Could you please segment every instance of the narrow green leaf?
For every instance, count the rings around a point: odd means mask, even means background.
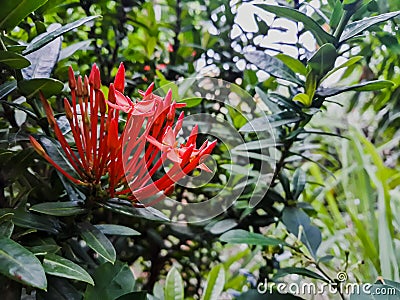
[[[86,211],[85,209],[81,207],[78,203],[74,202],[45,202],[47,203],[42,203],[34,205],[30,208],[30,210],[44,214],[56,216],[70,216],[85,213]]]
[[[131,236],[140,235],[141,233],[131,228],[125,226],[110,224],[101,224],[97,225],[93,225],[98,229],[104,234],[108,235],[112,235]]]
[[[46,0],[34,0],[36,1],[28,0],[21,0],[17,1],[2,1],[2,8],[0,11],[0,29],[3,30],[10,31],[16,26],[27,16],[48,1]]]
[[[38,215],[22,210],[24,209],[13,210],[14,215],[12,220],[14,224],[20,227],[30,229],[35,229],[52,233],[58,234],[61,227],[59,222],[60,221],[52,217]]]
[[[219,264],[212,268],[209,274],[208,275],[205,289],[203,295],[201,299],[204,300],[216,300],[220,299],[220,295],[222,292],[224,288],[225,282],[225,272],[224,268],[222,264]]]
[[[297,200],[303,191],[306,183],[306,175],[304,171],[300,168],[297,168],[293,176],[292,186],[293,186],[292,190],[293,200]]]
[[[95,19],[96,18],[101,17],[99,16],[89,16],[63,26],[51,32],[50,33],[46,32],[34,38],[23,52],[24,56],[35,51],[62,35],[69,31],[74,29],[84,24],[85,23]]]
[[[275,274],[274,279],[275,279],[286,276],[286,275],[295,274],[302,275],[311,278],[323,281],[328,283],[331,281],[326,278],[315,272],[304,268],[292,267],[285,267],[287,268],[283,268],[279,269],[277,273]]]
[[[235,151],[241,151],[250,150],[263,149],[271,147],[275,147],[277,144],[275,140],[271,138],[272,139],[265,139],[254,141],[247,142],[239,145],[233,148],[232,150]]]
[[[22,246],[9,238],[4,237],[0,237],[0,273],[18,282],[41,289],[46,289],[47,285],[46,277],[42,266],[40,262],[32,253]]]
[[[340,38],[340,43],[344,42],[349,39],[356,36],[369,28],[374,25],[379,23],[384,22],[399,15],[400,11],[394,11],[396,12],[391,12],[368,18],[348,24],[345,28]]]
[[[275,57],[282,61],[286,66],[290,68],[293,72],[298,73],[305,76],[307,73],[307,69],[305,65],[300,61],[296,59],[291,56],[285,54],[279,53],[281,54],[277,54]]]
[[[22,94],[28,98],[32,98],[34,96],[41,90],[45,96],[45,97],[49,97],[53,95],[59,94],[62,90],[64,86],[63,83],[55,79],[49,78],[35,78],[28,80],[23,80],[18,82],[18,88]]]
[[[337,53],[336,48],[333,44],[328,43],[321,46],[308,61],[308,65],[312,68],[313,73],[318,75],[318,79],[319,78],[323,76],[334,67],[335,62],[337,57]]]
[[[307,107],[308,107],[312,104],[312,100],[307,94],[303,93],[299,93],[293,97],[293,101],[295,101],[299,102],[303,104]]]
[[[336,95],[344,92],[351,91],[372,91],[379,90],[392,87],[394,84],[393,82],[386,80],[377,80],[373,81],[365,82],[351,86],[335,88],[326,88],[318,90],[317,89],[317,94],[322,97],[328,97]]]
[[[116,259],[116,253],[114,247],[108,238],[98,229],[86,221],[85,223],[80,223],[78,226],[80,230],[80,234],[82,238],[91,249],[92,249],[106,260],[112,263],[114,263]]]
[[[321,82],[328,78],[330,76],[334,73],[343,68],[352,66],[353,65],[360,61],[362,58],[363,60],[363,56],[355,56],[348,59],[348,60],[337,67],[336,67],[327,73],[321,80]]]
[[[184,300],[184,294],[183,281],[181,275],[180,275],[178,270],[174,267],[173,266],[169,272],[168,272],[165,285],[164,291],[165,295],[164,299],[167,300]]]
[[[343,6],[342,2],[340,0],[336,0],[336,1],[332,14],[330,18],[330,22],[329,24],[332,29],[336,29],[344,13]]]
[[[280,17],[290,19],[294,21],[303,23],[306,30],[310,31],[315,37],[320,45],[327,43],[335,43],[335,37],[326,32],[315,20],[302,13],[297,10],[290,8],[281,6],[264,4],[256,4],[255,6],[259,7]]]
[[[7,95],[14,91],[17,87],[17,81],[15,80],[11,80],[13,81],[8,81],[0,85],[0,99],[4,99]]]
[[[294,72],[290,69],[280,60],[261,51],[255,51],[251,52],[244,53],[245,58],[251,63],[255,65],[260,69],[266,72],[272,76],[302,85],[302,81],[297,78]]]
[[[209,231],[213,234],[220,234],[225,232],[237,226],[238,224],[237,220],[233,219],[226,219],[219,221],[212,225],[209,229]]]
[[[94,285],[94,282],[90,275],[81,267],[73,262],[60,256],[53,254],[48,254],[44,257],[43,264],[44,271],[48,274],[55,276],[72,279],[89,283],[89,284]]]
[[[1,236],[5,237],[10,238],[12,234],[14,228],[14,224],[11,220],[3,222],[0,225],[0,238]]]
[[[240,244],[257,245],[266,246],[285,245],[285,242],[274,238],[266,237],[263,235],[256,233],[249,232],[241,229],[233,230],[227,232],[220,236],[221,241],[233,244]]]
[[[10,51],[0,51],[0,63],[4,64],[12,68],[17,69],[21,69],[29,66],[30,65],[30,61],[21,55]]]

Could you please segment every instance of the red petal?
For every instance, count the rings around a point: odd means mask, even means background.
[[[69,86],[71,90],[74,90],[76,87],[76,81],[75,77],[74,72],[71,66],[70,66],[68,70],[69,78]]]
[[[122,93],[124,92],[125,82],[125,69],[123,63],[120,63],[117,73],[115,77],[114,84],[116,90],[121,92]]]
[[[115,88],[113,84],[110,84],[108,94],[108,101],[112,103],[116,103]]]
[[[110,123],[108,134],[107,143],[108,148],[112,149],[113,150],[117,149],[119,145],[118,132],[118,124],[116,120],[114,119],[112,119]]]

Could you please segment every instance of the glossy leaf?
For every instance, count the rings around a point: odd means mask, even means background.
[[[394,85],[393,82],[386,80],[377,80],[373,81],[365,82],[351,86],[335,88],[326,88],[318,90],[317,93],[320,96],[324,97],[328,97],[336,95],[344,92],[351,91],[372,91],[379,90],[392,87]]]
[[[88,286],[85,293],[84,298],[85,300],[112,299],[117,299],[122,296],[134,291],[135,281],[133,274],[128,265],[117,260],[113,266],[111,263],[106,263],[98,267],[95,271],[93,277],[95,284],[94,286]],[[135,297],[130,299],[136,299]]]
[[[321,231],[310,223],[310,219],[306,213],[302,210],[298,208],[294,207],[285,207],[282,213],[282,220],[289,232],[297,236],[299,235],[299,228],[301,225],[302,229],[301,240],[305,245],[313,256],[316,257],[316,253],[320,244],[321,244],[322,238]]]
[[[312,68],[312,72],[320,77],[327,73],[329,71],[334,67],[335,61],[337,57],[336,47],[332,44],[328,43],[321,46],[308,61],[308,65]]]
[[[308,97],[310,96],[304,93],[298,93],[293,97],[293,101],[295,101],[299,102],[303,104],[307,107],[309,107],[312,103],[312,98]]]
[[[360,284],[359,289],[355,288],[356,292],[350,295],[350,300],[400,300],[400,290],[397,289],[390,285],[378,284],[370,284],[367,289]]]
[[[82,238],[86,243],[88,247],[89,247],[101,256],[106,260],[112,263],[114,263],[116,259],[116,252],[113,245],[107,237],[98,229],[89,223],[80,223],[78,226],[80,230],[80,234]]]
[[[62,300],[82,300],[82,296],[73,285],[69,283],[69,280],[63,278],[50,276],[49,274],[48,279],[48,285],[47,292],[43,291],[37,291],[36,296],[36,300],[55,300],[53,299]]]
[[[222,292],[224,288],[225,282],[225,272],[224,268],[222,264],[219,264],[212,268],[207,278],[206,286],[204,290],[201,300],[216,300],[220,299],[220,295]]]
[[[46,203],[42,203],[34,205],[30,208],[30,210],[44,214],[56,216],[70,216],[85,213],[86,209],[82,208],[78,203],[70,202],[44,202]]]
[[[0,29],[3,30],[10,31],[20,23],[24,18],[48,1],[46,0],[34,0],[36,1],[28,0],[22,0],[18,1],[2,1],[2,7],[0,11]]]
[[[277,273],[275,274],[274,279],[280,278],[281,277],[292,274],[296,274],[315,279],[323,281],[329,283],[330,281],[324,277],[317,273],[308,269],[303,268],[291,267],[285,267],[287,268],[283,268],[279,269]]]
[[[110,224],[100,224],[98,225],[94,225],[96,228],[100,230],[103,234],[110,235],[130,236],[140,235],[140,232],[137,231],[131,228],[125,226]]]
[[[63,83],[55,79],[45,78],[34,78],[36,79],[24,80],[18,82],[18,88],[22,94],[28,98],[31,98],[39,93],[41,90],[45,96],[45,97],[49,97],[53,95],[59,94],[62,90],[64,86]]]
[[[57,234],[61,228],[59,221],[53,217],[43,216],[27,212],[21,209],[17,209],[19,210],[14,210],[13,223],[18,226],[23,228],[34,229],[38,230],[52,233]]]
[[[248,52],[244,54],[245,57],[248,61],[256,66],[260,69],[275,77],[299,84],[301,85],[303,83],[296,76],[294,72],[290,69],[280,60],[261,51],[256,51],[252,52]]]
[[[293,176],[292,186],[293,186],[292,190],[293,200],[297,200],[303,191],[306,183],[306,175],[304,171],[300,168],[297,168]]]
[[[305,65],[300,61],[291,56],[284,54],[281,53],[274,56],[283,62],[289,68],[294,72],[305,76],[307,73],[307,69]]]
[[[30,61],[21,55],[10,51],[0,51],[0,63],[4,64],[12,68],[17,69],[21,69],[26,67],[30,65]]]
[[[53,254],[47,254],[44,258],[43,263],[43,267],[45,272],[50,275],[81,281],[94,285],[94,282],[90,275],[81,267],[73,262],[60,256]]]
[[[327,73],[321,80],[322,81],[329,77],[330,76],[334,73],[343,68],[352,66],[353,65],[360,61],[362,58],[363,60],[363,56],[356,56],[349,58],[347,61],[341,64],[337,67],[334,68]]]
[[[0,238],[1,236],[5,237],[10,238],[12,234],[14,228],[14,224],[11,220],[0,223]]]
[[[290,8],[282,6],[263,4],[256,4],[256,6],[261,8],[278,16],[278,17],[287,18],[297,22],[302,22],[306,30],[310,31],[316,38],[320,45],[327,43],[332,43],[335,41],[335,37],[326,32],[315,20],[302,13],[297,10]]]
[[[250,132],[265,131],[269,126],[273,127],[279,127],[284,125],[288,125],[300,121],[302,118],[293,112],[288,111],[284,111],[279,113],[258,118],[252,120],[243,126],[238,130],[241,132]]]
[[[233,230],[227,232],[220,236],[221,241],[233,244],[240,244],[257,245],[266,246],[285,245],[285,242],[274,238],[267,237],[261,234],[249,232],[241,229]]]
[[[9,238],[4,237],[0,237],[0,273],[18,282],[41,289],[46,289],[47,285],[46,277],[42,266],[40,262],[32,253],[22,246]]]
[[[6,97],[9,94],[14,91],[17,87],[17,81],[15,80],[10,80],[12,81],[8,81],[0,85],[0,99],[2,99]]]
[[[63,26],[49,33],[47,32],[43,33],[36,37],[29,43],[27,47],[23,52],[24,56],[35,51],[62,35],[69,31],[70,31],[82,25],[99,17],[100,16],[89,16]]]
[[[183,281],[181,275],[180,275],[178,270],[174,267],[172,267],[170,271],[168,273],[166,279],[164,291],[164,299],[167,300],[184,300],[184,294]]]
[[[61,36],[48,44],[33,52],[25,56],[30,61],[31,65],[29,67],[22,70],[22,74],[24,79],[26,80],[34,78],[49,78],[57,62],[61,48]],[[61,27],[61,24],[55,23],[49,26],[47,30],[49,33]]]
[[[394,11],[396,12],[392,12],[381,14],[377,16],[371,17],[358,21],[348,24],[345,28],[340,38],[340,42],[343,42],[351,38],[356,36],[369,28],[374,25],[383,22],[387,21],[399,15],[400,15],[400,11]]]

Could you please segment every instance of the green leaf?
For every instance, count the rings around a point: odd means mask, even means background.
[[[337,67],[336,67],[327,73],[321,80],[321,82],[323,81],[334,73],[343,68],[352,66],[353,65],[358,62],[362,59],[363,59],[363,56],[355,56],[348,59],[348,60]]]
[[[315,20],[302,13],[297,10],[290,8],[281,6],[264,4],[256,4],[255,6],[259,7],[280,17],[289,19],[298,22],[303,22],[305,30],[310,31],[315,37],[320,45],[327,43],[335,43],[335,37],[326,32]]]
[[[29,66],[30,65],[30,61],[21,55],[10,51],[0,51],[0,63],[2,63],[12,68],[17,69],[21,69]]]
[[[297,168],[293,176],[293,180],[292,185],[293,186],[292,190],[293,200],[297,200],[303,191],[306,183],[306,175],[304,171],[301,168]]]
[[[44,257],[43,264],[44,271],[48,274],[55,276],[86,282],[94,286],[94,282],[91,277],[83,268],[69,260],[54,254],[48,254]]]
[[[27,212],[22,209],[13,210],[14,214],[12,221],[16,225],[23,228],[34,229],[45,231],[56,234],[58,234],[61,228],[60,224],[58,220],[52,217],[38,215],[28,212]]]
[[[118,300],[144,300],[148,299],[146,291],[134,291],[136,292],[131,292],[123,295],[115,299]]]
[[[166,280],[164,291],[164,299],[167,300],[184,300],[184,294],[183,281],[181,275],[180,275],[178,270],[174,267],[172,267],[170,271],[169,271],[167,275]]]
[[[305,76],[307,73],[307,69],[305,65],[300,61],[296,59],[291,56],[285,54],[279,53],[281,54],[277,54],[275,57],[282,61],[286,66],[290,68],[293,72],[298,73]]]
[[[328,43],[321,46],[308,61],[308,65],[312,68],[312,72],[320,77],[324,76],[324,75],[334,67],[335,61],[337,57],[337,52],[335,46],[332,44]]]
[[[6,237],[0,237],[0,273],[18,282],[41,289],[46,289],[47,285],[46,277],[40,261],[29,251],[21,245]]]
[[[2,7],[0,11],[0,29],[3,30],[10,31],[15,27],[27,16],[48,1],[46,0],[34,0],[36,1],[28,0],[21,0],[17,1],[2,1]]]
[[[59,94],[62,90],[64,86],[63,83],[55,79],[47,78],[36,78],[28,80],[23,80],[18,82],[18,88],[22,95],[26,96],[27,98],[31,98],[36,95],[40,91],[42,91],[45,97],[49,97],[53,95]]]
[[[219,264],[214,267],[213,267],[208,275],[207,279],[206,286],[203,293],[202,300],[216,300],[220,299],[220,295],[222,292],[224,288],[225,282],[225,272],[224,268],[222,264]]]
[[[366,288],[362,285],[358,285],[358,288],[354,288],[355,291],[356,292],[350,295],[350,300],[400,300],[400,291],[392,286],[388,285],[380,284],[371,284]]]
[[[9,94],[14,91],[17,87],[17,81],[15,80],[11,80],[13,81],[8,81],[0,85],[0,99],[2,99],[6,97]]]
[[[11,237],[14,227],[14,223],[13,222],[9,220],[9,221],[2,222],[0,225],[0,236],[6,237],[9,238]]]
[[[203,99],[201,98],[195,97],[193,98],[189,98],[181,99],[176,102],[181,103],[186,103],[186,107],[184,108],[189,108],[197,106],[201,103]]]
[[[78,226],[80,230],[80,234],[82,238],[91,249],[92,249],[106,260],[112,263],[114,263],[116,259],[116,253],[114,247],[108,238],[98,229],[86,221],[85,223],[80,223]]]
[[[53,299],[62,300],[82,300],[82,296],[80,292],[78,292],[74,286],[70,284],[68,280],[63,278],[55,277],[48,275],[48,287],[47,292],[41,291],[42,290],[37,291],[36,296],[36,300],[55,300]]]
[[[95,271],[93,277],[95,284],[94,286],[88,286],[85,292],[84,299],[87,300],[94,300],[103,299],[112,300],[117,299],[122,296],[134,291],[135,281],[133,274],[128,265],[117,260],[113,266],[111,263],[106,263],[98,267]],[[135,297],[130,299],[136,299]]]
[[[302,229],[301,240],[305,245],[313,256],[315,258],[319,246],[322,240],[322,236],[320,230],[316,227],[311,224],[310,219],[306,213],[302,210],[298,208],[294,207],[284,207],[282,214],[282,221],[290,232],[296,236],[300,235],[299,234],[299,228],[301,225]]]
[[[214,224],[208,229],[211,233],[216,235],[219,234],[223,233],[237,226],[238,224],[237,220],[233,219],[226,219],[219,221]]]
[[[304,268],[290,267],[285,267],[287,268],[282,268],[278,270],[274,277],[274,280],[278,278],[283,277],[287,275],[294,274],[302,275],[307,277],[323,281],[329,283],[330,281],[324,277],[310,270]]]
[[[368,18],[348,24],[345,28],[342,35],[341,34],[340,41],[341,43],[346,41],[356,36],[369,28],[374,25],[379,23],[384,22],[399,15],[400,11],[394,11],[396,12],[391,12]]]
[[[63,26],[49,33],[47,32],[43,33],[36,37],[29,43],[27,47],[23,52],[24,56],[30,53],[35,51],[45,45],[62,35],[69,31],[70,31],[96,18],[101,17],[99,16],[89,16]]]
[[[342,17],[344,12],[343,7],[343,6],[340,0],[336,0],[336,1],[332,14],[330,18],[330,22],[329,24],[331,28],[336,29],[339,24],[340,20]]]
[[[295,101],[299,102],[303,104],[307,107],[309,107],[312,103],[312,97],[310,100],[310,98],[307,94],[303,93],[298,93],[293,97],[293,101]]]
[[[82,208],[78,203],[74,202],[45,202],[47,203],[42,203],[34,205],[30,208],[30,210],[44,214],[56,216],[70,216],[85,213],[86,209]]]
[[[227,232],[220,236],[221,241],[233,244],[242,244],[255,245],[268,246],[285,245],[285,242],[274,238],[266,237],[263,235],[256,233],[249,232],[241,229],[233,230]]]
[[[110,224],[101,224],[97,225],[93,225],[98,229],[104,234],[108,235],[112,235],[131,236],[140,235],[141,233],[135,230],[125,226]]]
[[[351,91],[371,91],[380,90],[385,88],[389,88],[395,85],[394,84],[394,83],[390,81],[386,80],[377,80],[373,81],[365,82],[351,86],[335,88],[326,88],[318,90],[317,89],[317,94],[322,97],[328,97],[336,95],[344,92]]]
[[[251,63],[255,65],[260,69],[266,72],[272,76],[302,85],[302,81],[297,78],[294,72],[290,69],[280,60],[261,51],[255,51],[251,52],[244,53],[245,58]]]

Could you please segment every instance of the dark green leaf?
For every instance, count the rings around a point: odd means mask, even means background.
[[[17,69],[21,69],[26,67],[30,65],[30,64],[29,60],[25,58],[21,55],[10,51],[0,51],[0,63],[4,64],[12,68]]]
[[[46,289],[47,285],[46,277],[40,261],[29,251],[21,245],[6,237],[0,237],[0,273],[18,282],[41,289]]]
[[[110,224],[101,224],[97,225],[94,225],[96,228],[100,230],[103,234],[110,235],[132,236],[136,235],[140,235],[140,232],[125,226]]]
[[[165,284],[164,292],[165,290],[164,299],[167,300],[184,300],[184,294],[183,281],[181,275],[180,275],[178,270],[174,267],[173,266],[169,272],[168,272]]]
[[[351,91],[372,91],[379,90],[392,87],[394,85],[393,82],[386,80],[377,80],[373,81],[365,82],[351,86],[335,88],[327,88],[321,89],[317,91],[317,94],[322,97],[328,97],[336,95],[344,92]]]
[[[210,229],[209,227],[209,231],[213,234],[220,234],[225,232],[237,226],[238,224],[238,222],[234,219],[225,219],[220,221],[219,221],[212,225]]]
[[[37,291],[36,300],[53,300],[55,299],[60,300],[82,300],[82,295],[76,289],[73,285],[71,285],[67,279],[55,277],[48,275],[48,287],[47,292],[41,291]]]
[[[1,99],[5,98],[8,94],[14,91],[17,87],[17,81],[15,80],[11,80],[13,81],[8,81],[0,85],[0,99]]]
[[[170,221],[169,218],[155,208],[149,207],[138,208],[132,206],[131,202],[115,198],[112,198],[107,203],[99,204],[110,210],[124,215],[156,221],[166,222]]]
[[[327,43],[335,43],[335,37],[326,32],[315,20],[302,13],[297,10],[290,8],[281,6],[264,4],[255,4],[259,7],[278,16],[278,17],[287,18],[297,22],[302,22],[306,30],[310,31],[315,37],[320,45]]]
[[[0,29],[3,30],[10,31],[16,26],[27,16],[48,1],[46,0],[34,0],[36,1],[28,0],[21,0],[17,1],[2,1],[2,7],[0,11]]]
[[[377,278],[379,279],[374,283],[377,284],[381,284],[391,286],[395,288],[400,291],[400,282],[391,281],[391,280],[381,278]]]
[[[256,51],[252,52],[249,52],[244,55],[247,60],[251,63],[255,65],[260,69],[275,77],[293,82],[302,85],[302,81],[297,78],[294,72],[290,69],[280,60],[261,51]]]
[[[323,281],[329,283],[330,281],[324,277],[310,270],[304,268],[290,267],[285,267],[287,268],[283,268],[279,269],[277,273],[275,274],[274,279],[276,279],[287,275],[294,274],[302,275],[307,277]]]
[[[44,271],[48,274],[55,276],[86,282],[90,284],[94,285],[93,279],[91,277],[83,268],[69,260],[54,254],[48,254],[44,257],[43,264]]]
[[[328,43],[321,46],[309,60],[308,65],[312,68],[312,72],[320,77],[324,75],[333,68],[337,57],[336,47],[332,44]]]
[[[70,216],[85,213],[86,211],[85,209],[81,207],[78,203],[74,202],[45,202],[47,203],[42,203],[34,205],[30,208],[30,210],[44,214],[56,216]]]
[[[80,234],[82,238],[90,248],[96,252],[106,260],[112,263],[114,263],[116,259],[116,253],[114,247],[108,238],[98,229],[86,221],[85,223],[80,223],[78,226],[80,230]]]
[[[26,80],[36,78],[49,78],[55,65],[57,62],[61,48],[61,36],[50,43],[39,49],[25,56],[30,61],[31,65],[29,67],[22,70],[23,78]],[[51,32],[62,26],[57,23],[53,23],[48,27],[47,31]]]
[[[208,275],[206,285],[201,299],[204,300],[216,300],[220,299],[220,295],[222,292],[224,288],[225,282],[225,272],[224,268],[222,264],[219,264],[212,268],[209,274]]]
[[[356,292],[350,295],[350,300],[400,300],[400,291],[392,286],[388,285],[380,284],[372,284],[367,286],[363,285],[358,285],[352,290]]]
[[[329,24],[331,28],[335,29],[338,25],[344,13],[343,6],[340,0],[336,0],[336,1],[332,14],[330,18],[330,24]]]
[[[289,232],[297,236],[299,235],[299,227],[302,226],[301,240],[309,250],[313,257],[316,258],[316,253],[320,244],[321,244],[322,238],[321,231],[310,223],[310,219],[306,213],[302,210],[295,207],[285,207],[282,213],[282,220]]]
[[[116,261],[114,265],[106,263],[98,267],[95,271],[93,276],[95,284],[94,286],[88,286],[85,293],[84,298],[86,300],[90,300],[107,299],[112,300],[134,291],[135,281],[132,272],[127,264],[119,261]]]
[[[20,227],[31,229],[36,229],[38,230],[50,232],[55,234],[59,233],[60,228],[61,228],[60,224],[58,220],[52,217],[38,215],[31,213],[25,211],[21,209],[12,211],[14,212],[13,220],[14,224]]]
[[[100,16],[89,16],[63,26],[55,30],[50,33],[46,32],[34,38],[23,52],[24,55],[26,55],[33,52],[47,44],[62,35],[69,31],[74,29],[82,25],[87,22],[99,17]]]
[[[292,185],[293,186],[292,190],[293,200],[297,200],[303,191],[306,183],[306,175],[304,171],[300,168],[297,168],[293,176],[293,180]]]
[[[327,255],[325,256],[324,256],[318,259],[318,262],[322,263],[326,263],[332,260],[334,257],[333,255]]]
[[[61,248],[61,247],[55,244],[46,244],[44,245],[40,245],[29,247],[26,248],[37,256],[42,255],[46,255],[49,253],[57,253]]]
[[[379,23],[384,22],[399,15],[400,11],[394,11],[396,12],[391,12],[368,18],[348,24],[345,28],[340,38],[340,42],[343,42],[361,33],[369,28],[374,25]]]
[[[0,238],[1,236],[5,237],[10,238],[12,234],[14,227],[14,223],[11,221],[5,221],[7,222],[2,222],[0,225]]]
[[[147,293],[144,291],[134,291],[136,292],[131,292],[123,295],[115,299],[118,300],[144,300],[148,299],[147,297]]]
[[[22,94],[28,98],[32,98],[34,96],[41,90],[45,96],[45,97],[49,97],[53,95],[59,94],[62,90],[64,86],[63,83],[55,79],[47,78],[34,78],[36,79],[24,80],[18,82],[18,88]]]
[[[285,245],[285,242],[274,238],[266,237],[263,235],[256,233],[249,232],[241,229],[233,230],[227,232],[220,236],[220,240],[224,242],[235,244],[240,244],[257,245],[266,246]]]

